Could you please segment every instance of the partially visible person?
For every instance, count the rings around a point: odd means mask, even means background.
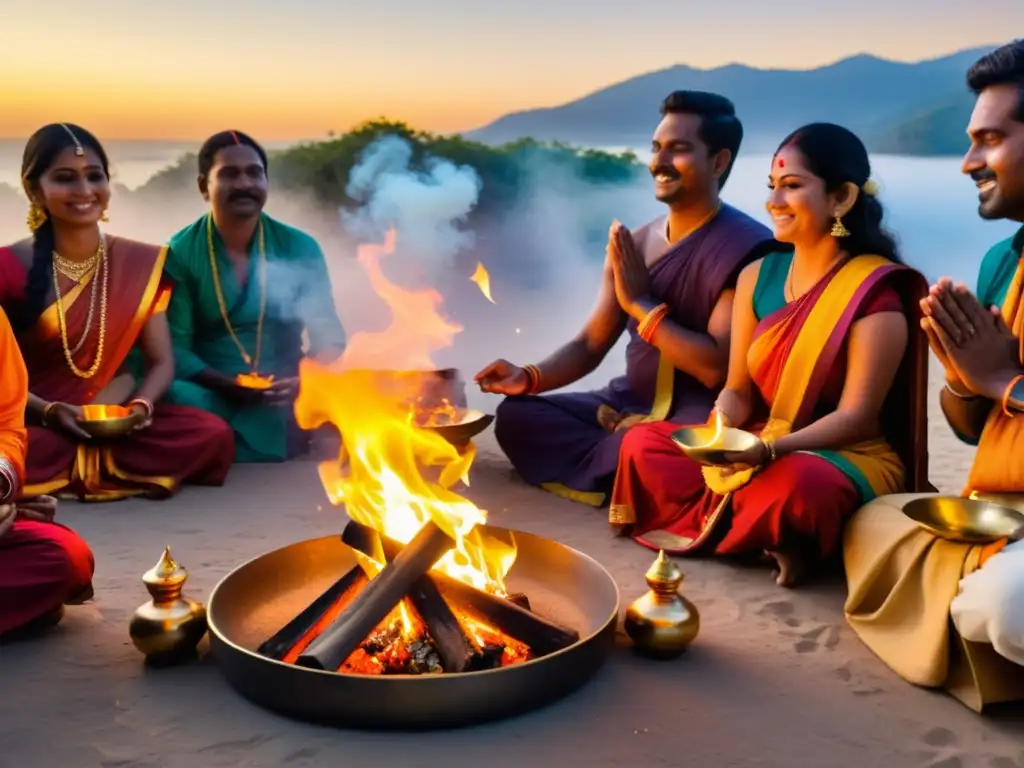
[[[593,507],[604,505],[618,464],[619,447],[627,430],[641,421],[695,422],[706,418],[726,375],[735,280],[741,269],[766,251],[772,242],[769,229],[721,200],[720,194],[729,176],[742,142],[742,127],[731,102],[718,94],[677,90],[660,105],[662,118],[654,133],[650,166],[656,198],[667,206],[668,213],[632,232],[616,222],[610,230],[602,283],[595,307],[580,334],[536,365],[518,366],[500,358],[475,375],[482,391],[509,396],[496,409],[495,434],[500,446],[524,481]],[[595,370],[625,331],[629,333],[625,375],[594,392],[538,395],[571,385]]]
[[[266,152],[253,138],[239,131],[225,131],[211,136],[201,147],[198,158],[198,186],[211,211],[172,236],[166,269],[177,285],[167,310],[176,354],[176,376],[166,401],[201,408],[228,421],[236,435],[236,462],[278,462],[307,453],[311,436],[297,427],[292,409],[297,394],[299,362],[305,354],[330,363],[343,353],[347,339],[334,305],[331,283],[323,253],[314,238],[263,213],[268,194],[268,160]],[[239,374],[274,380],[262,389],[238,383]],[[308,334],[309,350],[303,351],[303,333]]]
[[[844,521],[864,502],[881,494],[919,488],[926,480],[926,421],[927,347],[917,322],[919,301],[928,292],[924,277],[901,263],[894,240],[882,228],[883,213],[864,144],[851,131],[833,124],[820,123],[803,126],[784,140],[771,161],[767,207],[779,242],[792,244],[794,250],[774,252],[747,267],[739,277],[732,318],[732,346],[728,377],[710,422],[746,429],[761,437],[749,450],[727,454],[728,466],[702,468],[671,440],[673,424],[638,425],[625,436],[608,519],[645,546],[675,554],[712,553],[725,556],[765,552],[777,561],[779,585],[796,585],[807,569],[836,554]]]
[[[109,501],[134,496],[161,498],[173,494],[184,483],[222,485],[233,453],[233,434],[222,420],[196,409],[157,404],[172,381],[174,368],[169,329],[163,310],[170,287],[163,279],[165,249],[102,233],[100,226],[110,200],[108,161],[102,146],[90,132],[71,124],[50,124],[35,132],[25,146],[22,169],[23,186],[30,202],[28,221],[32,237],[0,250],[0,304],[8,313],[28,369],[30,393],[28,397],[29,442],[25,495],[53,494],[88,501]],[[90,438],[78,421],[86,404],[121,404],[131,409],[134,430],[124,437],[101,440]]]
[[[93,556],[86,542],[69,529],[52,521],[56,500],[46,497],[18,502],[24,478],[28,436],[25,421],[26,406],[28,398],[28,373],[7,316],[0,308],[0,640],[57,623],[63,614],[63,604],[84,600],[91,596],[91,582],[94,571]]]
[[[849,590],[846,611],[850,625],[873,651],[908,681],[925,686],[950,685],[955,676],[950,644],[962,645],[949,632],[951,624],[963,640],[971,675],[984,688],[1001,690],[1003,698],[1024,698],[1024,685],[1009,685],[1010,676],[998,668],[999,657],[1024,666],[1024,543],[1000,541],[983,547],[941,540],[918,526],[901,511],[914,496],[899,495],[876,500],[853,516],[844,545]],[[976,293],[945,278],[938,281],[922,303],[924,328],[933,351],[946,372],[939,402],[948,424],[961,441],[978,447],[963,495],[993,499],[1024,511],[1024,300],[1024,233],[1024,228],[991,248],[981,263]],[[984,219],[1024,222],[1024,40],[1014,41],[983,57],[968,71],[967,82],[977,99],[967,130],[971,143],[961,168],[979,187],[979,215]]]

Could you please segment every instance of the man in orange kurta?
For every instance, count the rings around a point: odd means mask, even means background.
[[[20,510],[16,503],[24,480],[27,443],[25,412],[28,394],[28,377],[26,367],[6,314],[0,309],[0,638],[33,625],[56,623],[62,614],[63,605],[90,593],[94,567],[93,555],[85,541],[71,530],[51,520],[56,501],[46,498],[23,501]]]

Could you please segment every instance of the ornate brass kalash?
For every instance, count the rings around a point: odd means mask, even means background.
[[[355,425],[335,422],[328,414],[313,414],[347,385],[337,374],[307,369],[296,409],[302,428],[314,428],[328,420],[336,424],[352,459],[343,482],[342,458],[321,464],[321,475],[333,503],[339,503],[339,487],[349,481],[345,507],[351,518],[343,534],[298,542],[257,557],[232,571],[214,588],[207,605],[212,652],[229,683],[249,700],[279,713],[304,720],[349,727],[415,730],[463,726],[511,716],[548,704],[581,687],[601,667],[613,645],[619,606],[618,587],[605,569],[589,557],[555,541],[486,524],[480,510],[452,490],[450,472],[465,472],[472,460],[471,432],[479,427],[479,417],[459,418],[466,405],[454,372],[416,373],[418,391],[434,390],[431,414],[454,403],[456,416],[442,420],[440,434],[458,447],[436,483],[403,477],[418,496],[410,506],[431,509],[414,530],[402,529],[402,542],[392,537],[394,526],[381,509],[368,516],[365,499],[352,496],[356,475],[368,473],[370,464],[385,464],[401,475],[394,442],[375,444],[381,451],[366,463]],[[515,560],[501,578],[488,581],[466,575],[473,556],[512,551]],[[364,371],[343,373],[380,392],[411,375]],[[418,429],[402,434],[396,419],[391,438],[416,441],[438,423],[416,419]],[[445,442],[436,440],[426,447],[439,454]],[[462,431],[443,428],[473,423]]]

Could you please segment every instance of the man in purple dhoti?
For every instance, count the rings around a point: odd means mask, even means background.
[[[519,366],[497,359],[474,377],[483,391],[507,396],[497,408],[495,426],[497,441],[524,481],[577,501],[602,507],[614,479],[624,430],[641,421],[670,421],[686,425],[706,422],[727,373],[734,284],[742,268],[777,245],[766,227],[720,200],[720,191],[728,177],[742,140],[742,127],[731,101],[717,94],[677,90],[661,104],[662,119],[653,136],[650,170],[655,182],[655,197],[668,206],[668,213],[632,232],[616,222],[612,225],[598,302],[584,328],[574,339],[536,365]],[[599,365],[626,330],[629,334],[625,374],[598,391],[537,396],[579,381]]]

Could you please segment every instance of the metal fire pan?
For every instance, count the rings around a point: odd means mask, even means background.
[[[517,559],[506,580],[510,591],[527,593],[535,613],[579,631],[581,640],[564,650],[511,667],[470,673],[415,676],[382,676],[352,675],[312,670],[272,660],[257,654],[255,649],[357,563],[353,551],[336,536],[307,540],[261,555],[235,569],[217,584],[207,603],[211,649],[223,674],[237,691],[258,705],[293,718],[330,725],[369,729],[418,730],[460,727],[509,717],[550,704],[583,686],[602,665],[613,645],[619,609],[619,590],[609,573],[593,559],[560,543],[516,530]],[[497,536],[508,535],[506,528],[486,527]]]

